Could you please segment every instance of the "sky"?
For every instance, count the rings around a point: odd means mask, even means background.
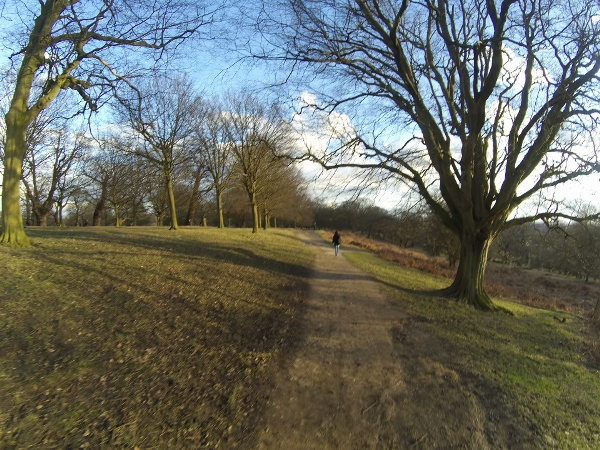
[[[301,140],[313,147],[322,148],[327,146],[328,132],[334,134],[341,129],[349,129],[354,125],[350,116],[341,112],[334,112],[328,119],[318,134],[304,125],[310,121],[314,121],[314,117],[308,117],[311,113],[315,113],[314,109],[305,108],[303,114],[299,114],[301,107],[319,102],[318,94],[308,86],[291,84],[282,86],[277,84],[289,74],[277,66],[266,62],[242,58],[236,53],[213,48],[205,51],[197,47],[194,51],[186,54],[186,62],[184,70],[198,82],[200,89],[210,95],[230,91],[251,90],[259,95],[272,96],[283,98],[288,106],[289,118],[294,121],[296,129],[302,129]],[[325,172],[315,163],[304,162],[301,166],[306,177],[311,180],[312,194],[330,203],[339,203],[353,196],[360,184],[360,179],[355,178],[349,171]],[[600,206],[600,175],[595,175],[568,183],[546,194],[571,203],[580,201]],[[384,208],[392,210],[399,206],[405,206],[406,202],[414,203],[414,195],[409,195],[406,187],[399,182],[365,190],[362,195],[364,199]],[[518,68],[522,62],[514,55],[509,55],[506,65],[508,71]]]
[[[315,148],[325,148],[328,141],[327,133],[334,134],[353,127],[352,118],[342,112],[335,112],[325,121],[322,129],[317,132],[313,129],[308,130],[305,124],[311,120],[307,115],[311,113],[310,108],[302,114],[298,113],[302,105],[318,103],[319,99],[311,87],[291,84],[285,85],[277,84],[288,74],[272,63],[246,58],[232,50],[233,42],[229,40],[203,42],[190,42],[181,47],[180,57],[171,61],[172,67],[189,75],[206,96],[217,96],[231,91],[236,92],[247,90],[265,98],[285,98],[289,118],[293,120],[298,130],[302,130],[300,140]],[[361,184],[361,179],[353,176],[348,170],[324,173],[316,163],[303,162],[301,166],[303,173],[311,182],[310,192],[317,197],[331,203],[339,203],[354,195]],[[377,205],[392,210],[407,198],[406,188],[399,184],[390,184],[365,189],[362,196]],[[555,195],[569,199],[579,199],[598,204],[599,176],[594,176],[583,182],[574,182],[561,188]],[[6,52],[0,52],[0,56],[5,60]],[[518,61],[512,60],[509,64],[518,65]]]

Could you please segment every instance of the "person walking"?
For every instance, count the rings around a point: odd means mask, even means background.
[[[334,246],[335,252],[335,256],[338,256],[341,243],[341,238],[338,232],[339,231],[335,231],[334,236],[333,234],[332,242]]]

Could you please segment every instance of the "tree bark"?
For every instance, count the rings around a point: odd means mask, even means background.
[[[195,174],[193,186],[189,202],[187,215],[186,219],[185,224],[189,226],[193,225],[193,221],[195,216],[198,203],[198,199],[200,187],[200,185],[202,178],[202,173],[200,169],[198,169]]]
[[[460,302],[468,304],[482,310],[489,311],[497,310],[484,288],[484,279],[487,262],[488,253],[492,240],[491,238],[476,234],[469,235],[463,234],[461,241],[461,250],[459,264],[453,283],[447,288],[441,291],[443,294]]]
[[[6,116],[6,135],[3,182],[2,203],[2,231],[0,237],[0,243],[11,246],[30,246],[31,243],[24,230],[20,199],[20,184],[22,173],[22,166],[26,147],[25,143],[26,137],[27,123],[16,120],[17,113],[9,111]]]
[[[121,211],[116,202],[115,202],[114,206],[115,222],[115,227],[121,227],[122,223],[120,215]]]
[[[56,210],[55,219],[55,225],[60,227],[64,226],[63,219],[63,208],[62,203],[58,202]]]
[[[225,228],[224,221],[223,207],[222,192],[218,191],[217,194],[216,198],[217,202],[218,218],[218,223],[219,223],[218,227],[221,229]]]
[[[92,226],[100,226],[102,219],[102,215],[106,207],[106,203],[108,194],[108,178],[106,177],[102,180],[101,189],[101,193],[100,197],[97,202],[94,210],[92,222]]]
[[[253,225],[252,230],[253,233],[258,233],[260,227],[259,218],[259,211],[258,204],[256,198],[256,194],[251,192],[250,197],[251,206],[252,214],[252,221]]]
[[[38,225],[42,227],[47,227],[48,225],[48,214],[50,213],[43,211],[45,212],[40,212],[37,214],[38,220]]]
[[[170,214],[171,216],[171,223],[170,230],[177,230],[178,228],[177,213],[176,209],[175,198],[172,180],[170,176],[167,176],[166,183]]]

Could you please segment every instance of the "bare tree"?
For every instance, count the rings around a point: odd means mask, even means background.
[[[258,232],[260,225],[259,206],[260,194],[268,185],[268,178],[271,167],[278,153],[284,153],[290,144],[290,130],[282,117],[280,109],[275,105],[267,106],[253,96],[246,94],[234,97],[230,96],[228,105],[231,109],[228,130],[228,140],[234,144],[233,149],[236,159],[236,171],[248,196],[253,218],[253,232]]]
[[[276,226],[277,217],[283,215],[286,211],[288,204],[292,204],[293,209],[300,206],[293,203],[300,198],[299,192],[303,181],[302,177],[297,167],[291,165],[289,160],[281,158],[277,158],[272,161],[263,183],[265,186],[260,195],[260,202],[263,215],[263,228],[268,229],[274,220],[274,225]]]
[[[94,205],[92,221],[93,227],[102,225],[105,213],[111,209],[114,215],[114,222],[117,227],[124,224],[129,220],[135,224],[137,212],[148,196],[148,171],[145,165],[146,161],[135,155],[124,152],[120,147],[121,143],[116,138],[108,136],[98,140],[99,147],[97,152],[92,156],[88,157],[83,170],[83,174],[89,181],[88,191]]]
[[[84,170],[84,174],[90,181],[89,191],[90,195],[93,199],[94,208],[92,216],[92,226],[98,226],[102,225],[102,218],[108,203],[108,190],[111,177],[111,169],[105,165],[103,159],[105,155],[98,154],[90,158],[86,162],[86,166]]]
[[[55,109],[51,115],[40,114],[28,129],[26,142],[27,148],[24,161],[22,180],[26,190],[27,201],[31,203],[33,213],[36,219],[36,225],[47,226],[48,216],[57,204],[57,195],[67,185],[69,178],[69,173],[77,161],[89,147],[89,140],[82,131],[74,133],[69,130],[68,122],[60,117]]]
[[[90,205],[88,201],[87,182],[85,184],[74,190],[71,193],[70,199],[72,204],[73,222],[74,226],[85,226],[88,224],[87,220],[84,216],[84,211],[85,207]]]
[[[122,145],[123,150],[132,152],[146,159],[161,171],[168,199],[171,223],[170,228],[174,230],[178,228],[177,212],[173,184],[173,177],[175,166],[184,162],[189,156],[190,138],[194,132],[197,118],[202,116],[202,104],[191,82],[183,77],[170,78],[153,77],[149,82],[134,89],[129,97],[119,96],[115,107],[119,115],[131,130],[130,140]]]
[[[148,200],[150,204],[151,210],[155,218],[155,222],[156,226],[162,226],[165,220],[165,217],[169,209],[169,205],[168,196],[164,183],[161,183],[159,179],[158,182],[152,184],[150,189],[149,194]]]
[[[315,223],[315,203],[306,191],[306,186],[301,185],[292,195],[285,207],[280,213],[281,219],[283,219],[284,223],[287,222],[289,226],[298,227],[314,227]]]
[[[205,118],[197,123],[195,137],[196,145],[201,158],[210,177],[215,194],[219,228],[224,228],[223,203],[223,195],[229,184],[233,174],[234,158],[234,142],[229,140],[228,130],[229,118],[220,105],[213,101],[208,110]]]
[[[56,190],[55,203],[55,207],[56,211],[55,216],[55,224],[59,226],[65,226],[65,221],[64,214],[66,209],[71,202],[76,209],[79,205],[74,204],[78,202],[82,192],[85,192],[88,183],[82,175],[82,169],[81,158],[78,158],[74,163],[72,167],[65,176],[60,179]],[[79,224],[77,212],[76,210],[76,224]]]
[[[11,40],[18,46],[10,58],[17,69],[12,100],[5,116],[6,126],[2,203],[3,227],[0,242],[9,245],[30,245],[24,230],[20,208],[20,185],[22,165],[26,150],[26,131],[36,117],[54,101],[61,90],[70,89],[76,91],[91,110],[97,110],[100,97],[106,89],[123,78],[124,62],[132,59],[124,58],[126,49],[135,49],[140,62],[144,61],[144,49],[151,62],[163,54],[166,49],[177,46],[182,40],[194,35],[202,27],[212,20],[213,12],[201,2],[182,0],[155,1],[137,0],[123,0],[94,2],[74,0],[28,0],[16,3],[12,9],[18,16],[10,25],[21,24],[22,28],[9,30],[18,37],[4,36],[4,42]]]
[[[182,168],[178,182],[180,191],[182,191],[182,197],[187,204],[184,222],[185,225],[193,225],[197,214],[200,203],[201,197],[205,190],[207,171],[205,164],[201,156],[196,152],[192,151],[188,163]]]
[[[600,27],[598,3],[580,0],[511,0],[489,1],[426,0],[419,2],[408,0],[295,0],[288,5],[289,15],[270,15],[259,23],[278,27],[263,30],[279,38],[280,58],[313,66],[318,74],[334,75],[334,94],[328,103],[317,105],[336,114],[369,108],[373,118],[370,135],[358,123],[337,136],[337,147],[330,146],[323,152],[311,147],[307,155],[327,168],[357,167],[395,176],[418,192],[437,216],[461,241],[460,261],[454,281],[444,294],[482,309],[496,309],[483,287],[489,245],[504,228],[534,220],[572,216],[558,208],[526,210],[518,207],[563,183],[599,171],[596,139],[599,115]],[[289,23],[274,23],[273,17],[290,17]]]

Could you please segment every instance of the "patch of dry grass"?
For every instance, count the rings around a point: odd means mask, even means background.
[[[582,316],[590,317],[594,307],[600,298],[600,283],[589,283],[548,273],[544,273],[490,263],[486,273],[486,288],[489,294],[493,297],[509,299],[531,306],[552,310],[568,312]],[[443,278],[450,279],[455,275],[455,269],[448,266],[447,260],[439,257],[431,257],[422,252],[370,240],[352,233],[344,233],[344,239],[345,243],[367,249],[377,254],[380,258]]]
[[[0,248],[0,372],[0,443],[3,448],[248,448],[260,418],[265,386],[284,354],[293,346],[312,256],[292,234],[276,231],[255,235],[245,230],[187,229],[172,233],[163,228],[61,229],[29,229],[35,245],[31,250]]]
[[[598,362],[591,361],[589,352],[598,351],[597,341],[590,340],[587,330],[590,321],[580,316],[524,305],[519,302],[494,299],[500,306],[513,314],[482,312],[468,306],[436,296],[433,291],[444,285],[446,280],[435,275],[390,263],[369,252],[347,252],[346,258],[384,283],[388,287],[390,298],[412,316],[412,326],[438,337],[443,351],[436,353],[436,362],[449,368],[461,377],[456,381],[472,389],[483,416],[492,446],[496,436],[501,436],[498,442],[509,443],[507,448],[550,449],[600,449],[600,382]]]
[[[349,245],[353,245],[373,252],[383,259],[389,261],[400,264],[403,266],[445,278],[451,278],[456,271],[448,266],[447,260],[437,257],[430,257],[423,252],[369,239],[354,233],[344,232],[344,242]]]
[[[486,290],[492,297],[507,300],[525,305],[552,311],[565,312],[589,319],[600,299],[600,284],[578,280],[549,273],[545,273],[489,263],[486,274]],[[382,259],[444,279],[451,280],[455,273],[454,269],[450,268],[446,260],[438,257],[431,257],[421,252],[371,240],[359,235],[346,232],[344,236],[345,242],[373,252]],[[585,338],[582,344],[586,356],[595,366],[600,366],[600,325],[589,320],[585,320]]]

